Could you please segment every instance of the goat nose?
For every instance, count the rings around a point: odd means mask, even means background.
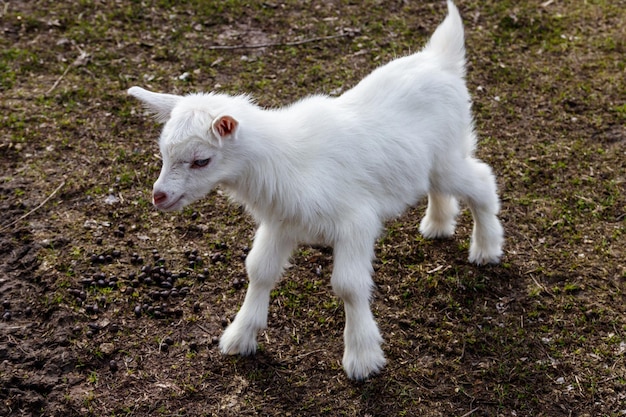
[[[155,191],[153,194],[153,201],[155,205],[161,204],[162,203],[166,201],[167,199],[168,198],[166,193],[159,191]]]

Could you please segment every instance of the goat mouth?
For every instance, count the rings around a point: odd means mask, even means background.
[[[181,196],[169,204],[166,200],[166,204],[156,204],[155,202],[155,206],[160,210],[165,211],[173,211],[177,209],[176,205],[177,206],[183,198],[185,196]]]

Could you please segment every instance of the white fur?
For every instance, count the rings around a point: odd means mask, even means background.
[[[250,282],[242,308],[221,338],[220,347],[224,354],[254,354],[258,331],[266,326],[270,293],[292,251],[299,243],[320,243],[334,246],[334,268],[331,280],[334,291],[344,301],[346,313],[344,367],[349,378],[363,379],[379,371],[385,365],[381,336],[369,306],[373,285],[371,263],[374,245],[385,220],[398,215],[428,193],[429,205],[419,229],[426,238],[452,236],[460,198],[469,204],[474,220],[469,259],[476,264],[497,263],[502,254],[503,230],[497,218],[499,206],[495,179],[489,166],[473,157],[476,140],[470,108],[470,98],[463,79],[465,65],[462,21],[455,6],[448,1],[448,15],[423,50],[380,67],[340,97],[311,96],[282,109],[262,109],[245,96],[232,97],[220,94],[194,94],[182,97],[149,92],[135,86],[128,91],[166,122],[159,142],[164,164],[154,187],[154,203],[162,210],[177,210],[202,197],[219,184],[254,216],[259,225],[246,265]]]

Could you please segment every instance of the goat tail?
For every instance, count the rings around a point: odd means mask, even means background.
[[[458,10],[452,0],[447,0],[448,13],[445,19],[437,28],[427,44],[425,49],[431,51],[440,57],[443,69],[451,71],[459,76],[464,77],[465,73],[465,57],[464,32],[462,20]]]

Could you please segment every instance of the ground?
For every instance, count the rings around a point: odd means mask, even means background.
[[[498,177],[507,242],[501,265],[478,267],[467,262],[471,217],[464,211],[454,238],[438,241],[422,240],[417,230],[425,201],[390,223],[376,246],[374,311],[384,338],[388,364],[381,374],[359,383],[348,380],[341,369],[343,308],[328,286],[333,257],[329,248],[301,247],[271,297],[269,328],[259,336],[260,352],[249,358],[221,356],[215,343],[242,303],[247,283],[243,264],[255,229],[250,218],[218,191],[180,213],[160,213],[150,205],[150,191],[161,167],[156,142],[160,128],[124,90],[135,84],[164,92],[216,91],[252,94],[262,106],[280,106],[312,93],[340,94],[377,66],[422,47],[446,13],[444,1],[221,2],[40,0],[4,2],[0,10],[0,213],[0,416],[330,415],[367,416],[621,416],[626,414],[626,103],[626,1],[457,1],[465,22],[468,59],[467,79],[480,138],[477,154],[492,166]]]

